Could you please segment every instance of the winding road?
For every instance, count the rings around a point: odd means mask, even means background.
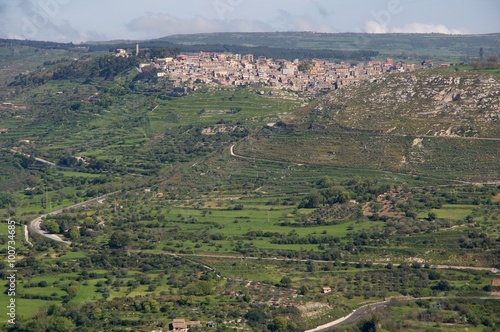
[[[385,307],[390,304],[391,300],[383,301],[364,305],[354,311],[348,315],[340,318],[336,320],[309,330],[304,331],[307,332],[326,332],[333,328],[338,326],[342,324],[353,322],[355,321],[364,315],[376,309]],[[444,299],[451,299],[456,298],[454,297],[428,297],[412,298],[407,297],[403,298],[393,298],[399,301],[403,301],[407,302],[421,300]],[[500,300],[500,297],[464,297],[468,299],[491,300]],[[464,298],[460,297],[456,297],[457,298]]]
[[[67,244],[71,244],[71,241],[66,241],[62,239],[56,234],[52,234],[41,229],[41,223],[44,218],[48,216],[57,215],[69,209],[73,209],[77,208],[84,207],[92,203],[98,202],[101,203],[110,196],[119,193],[119,190],[108,194],[79,203],[42,215],[35,219],[30,222],[29,229],[33,232],[55,241]]]
[[[362,306],[345,316],[337,319],[333,321],[305,331],[306,332],[326,332],[333,328],[343,324],[353,322],[370,312],[378,308],[386,307],[394,299],[398,301],[411,301],[435,299],[445,299],[456,298],[454,297],[422,297],[418,298],[408,297],[397,297],[382,301],[368,304]],[[268,257],[266,258],[256,257],[223,255],[195,254],[165,253],[177,257],[206,257],[223,258],[242,259],[261,260],[284,261],[291,261],[302,262],[311,261],[320,263],[324,263],[328,261],[286,258]],[[432,265],[431,268],[440,269],[466,269],[488,271],[496,274],[496,273],[500,272],[497,268],[481,267],[453,266],[444,265]],[[491,299],[496,300],[500,300],[500,297],[490,296],[492,297],[465,297],[471,299],[475,299],[486,300]],[[188,260],[192,262],[199,264],[205,268],[214,272],[217,273],[215,269],[197,261]],[[375,265],[384,265],[387,263],[372,263]],[[398,266],[400,264],[393,264],[394,266]],[[459,299],[463,297],[455,297]],[[350,264],[356,264],[351,262]]]
[[[294,164],[298,166],[303,166],[303,164],[290,162],[286,161],[276,160],[260,158],[250,157],[245,156],[237,154],[234,151],[235,144],[233,144],[230,148],[230,152],[231,156],[242,159],[250,160],[255,161],[261,161],[273,163],[290,164]]]
[[[34,158],[35,160],[42,163],[50,165],[56,167],[62,168],[66,168],[67,167],[62,167],[57,165],[56,163],[52,162],[49,161],[41,158],[35,157]],[[16,150],[14,149],[10,149],[10,151],[16,154],[20,154],[26,157],[30,157],[30,155]]]

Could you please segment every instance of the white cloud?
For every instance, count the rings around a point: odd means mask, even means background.
[[[153,38],[176,34],[204,33],[219,32],[255,32],[278,31],[304,31],[327,32],[333,32],[332,27],[327,24],[323,24],[312,19],[306,16],[296,16],[284,11],[280,11],[275,19],[269,24],[258,20],[246,19],[231,19],[233,20],[210,19],[199,15],[189,18],[181,18],[165,13],[157,13],[149,12],[144,15],[133,20],[126,24],[127,29],[135,36],[140,36],[143,38]]]
[[[263,22],[248,20],[237,19],[233,20],[229,20],[209,19],[198,15],[191,18],[182,19],[169,14],[148,12],[144,15],[133,20],[126,24],[129,31],[134,32],[134,35],[143,35],[149,38],[176,34],[204,33],[230,31],[240,31],[244,32],[257,31],[267,31],[270,27]]]
[[[401,28],[395,28],[391,29],[392,32],[397,33],[431,33],[454,34],[463,34],[468,33],[462,29],[455,29],[449,28],[444,25],[435,25],[415,23],[405,25]]]
[[[325,20],[319,20],[307,14],[301,15],[296,15],[284,9],[280,9],[277,16],[272,20],[272,30],[267,31],[309,31],[326,33],[330,33],[334,32],[334,28],[330,24],[322,22],[320,22]]]
[[[107,36],[98,32],[89,30],[81,31],[72,26],[70,22],[66,20],[57,22],[47,21],[47,23],[38,27],[26,19],[24,26],[19,24],[16,29],[14,29],[6,34],[4,38],[19,39],[24,39],[41,40],[61,42],[73,42],[77,43],[81,42],[103,40],[108,40]],[[30,27],[27,31],[25,32],[24,27]]]
[[[382,33],[387,33],[389,32],[387,26],[381,24],[375,21],[368,21],[365,25],[365,29],[366,33],[375,33],[373,34]]]
[[[446,27],[445,25],[439,24],[434,25],[432,24],[414,23],[405,25],[402,27],[388,28],[387,25],[381,24],[375,21],[368,21],[365,25],[365,31],[368,33],[431,33],[454,34],[465,34],[468,32],[463,29],[455,29]]]
[[[47,40],[61,42],[78,42],[92,40],[100,40],[107,39],[107,36],[96,31],[86,30],[77,28],[71,23],[71,19],[63,19],[62,11],[62,1],[55,2],[28,0],[20,0],[16,2],[7,0],[0,0],[0,38]],[[60,2],[61,5],[54,5]]]

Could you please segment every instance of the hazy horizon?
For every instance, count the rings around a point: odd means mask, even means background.
[[[495,0],[464,0],[457,4],[427,0],[355,0],[348,3],[336,1],[320,0],[289,1],[281,0],[189,0],[182,2],[170,0],[144,0],[140,3],[114,0],[78,2],[74,0],[0,0],[0,38],[23,39],[78,43],[88,41],[145,40],[180,34],[237,32],[289,32],[306,31],[324,33],[430,33],[457,34],[487,34],[500,32],[500,23],[497,18],[500,14],[500,2]]]

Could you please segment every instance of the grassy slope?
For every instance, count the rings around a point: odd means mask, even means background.
[[[485,89],[492,79],[497,81],[496,72],[473,73],[469,72],[451,72],[447,69],[392,76],[375,83],[366,82],[340,89],[292,114],[282,117],[289,129],[263,130],[236,147],[236,152],[248,157],[297,163],[369,169],[403,173],[444,180],[450,179],[483,182],[499,180],[500,168],[500,132],[498,123],[495,119],[498,115],[498,107],[495,103],[495,91],[491,92],[492,101],[480,107],[475,106],[475,89],[488,94]],[[449,89],[461,89],[464,99],[455,105],[445,105],[434,97],[441,91],[449,91]],[[413,96],[397,101],[402,92],[401,81],[414,80],[419,83],[412,85]],[[451,79],[473,82],[473,87],[461,84],[454,86],[442,82]],[[461,137],[445,136],[445,131],[450,130]],[[443,107],[445,109],[434,114],[428,113]],[[484,116],[490,112],[495,115],[491,118]],[[459,130],[471,130],[462,134]],[[427,86],[428,82],[437,82]]]
[[[161,93],[127,93],[118,99],[110,93],[102,92],[103,86],[107,89],[120,89],[120,85],[131,83],[117,80],[113,82],[96,80],[93,85],[84,84],[80,81],[53,81],[18,95],[10,100],[16,105],[29,105],[29,109],[2,115],[5,119],[4,125],[10,131],[0,137],[2,141],[25,139],[32,141],[28,149],[36,149],[49,159],[57,160],[68,151],[110,159],[127,160],[132,164],[137,158],[146,159],[148,151],[165,143],[164,133],[170,130],[187,132],[191,128],[202,128],[215,125],[219,122],[232,123],[242,122],[244,127],[250,129],[275,121],[281,116],[296,109],[301,105],[301,101],[296,97],[283,98],[279,96],[259,95],[252,89],[228,89],[205,90],[171,100],[159,99]],[[102,98],[113,98],[113,104],[105,109],[100,109],[88,102],[88,97],[97,94]],[[78,111],[70,111],[70,106],[82,101],[85,105]]]

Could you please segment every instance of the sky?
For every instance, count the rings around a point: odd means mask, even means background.
[[[389,33],[393,32],[414,33],[479,34],[500,32],[500,0],[227,0],[0,0],[0,38],[24,39],[79,43],[89,41],[116,40],[120,39],[135,40],[152,39],[177,34],[220,32],[263,32],[286,31],[309,31],[335,33],[348,32]]]

